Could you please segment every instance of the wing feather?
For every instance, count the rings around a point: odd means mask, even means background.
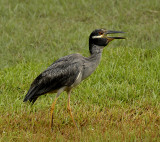
[[[30,100],[29,101],[33,103],[34,103],[39,96],[52,91],[60,89],[60,88],[65,86],[70,87],[75,81],[79,73],[82,69],[83,64],[83,60],[78,59],[83,57],[78,54],[71,54],[73,55],[66,56],[60,59],[55,62],[50,66],[35,79],[31,85],[30,89],[29,90],[24,99],[24,101]]]

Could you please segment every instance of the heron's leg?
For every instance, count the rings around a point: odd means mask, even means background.
[[[71,90],[67,92],[68,94],[68,101],[67,108],[71,117],[73,122],[76,128],[77,127],[78,128],[76,123],[73,117],[70,106],[70,98]]]
[[[50,122],[50,126],[52,130],[53,122],[53,113],[55,106],[57,100],[61,92],[58,92],[54,101],[51,106],[50,117],[51,117]]]

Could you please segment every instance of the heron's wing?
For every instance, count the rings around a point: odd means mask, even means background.
[[[57,90],[61,88],[61,87],[68,86],[68,87],[72,85],[75,81],[79,73],[81,72],[83,64],[82,60],[78,60],[80,59],[76,57],[79,55],[75,54],[74,54],[67,56],[60,59],[55,62],[43,72],[34,80],[28,92],[25,97],[24,101],[31,100],[29,101],[34,101],[36,100],[38,96],[42,95],[51,91]]]

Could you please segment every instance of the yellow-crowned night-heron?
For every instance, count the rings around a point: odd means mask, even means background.
[[[56,61],[43,72],[35,79],[31,85],[29,90],[24,99],[24,102],[29,100],[32,104],[36,101],[38,97],[42,95],[50,92],[57,93],[56,97],[51,107],[51,113],[50,111],[51,119],[50,125],[52,128],[53,122],[53,113],[56,102],[60,94],[64,91],[66,91],[68,95],[68,102],[67,109],[68,109],[73,122],[75,126],[77,126],[74,120],[71,112],[70,103],[70,96],[72,88],[76,86],[83,80],[89,76],[91,75],[98,65],[100,61],[102,53],[103,48],[111,41],[115,39],[124,39],[124,37],[108,37],[107,34],[122,33],[124,32],[119,31],[108,31],[104,29],[96,29],[90,34],[89,41],[89,49],[91,56],[89,57],[83,57],[82,55],[78,54],[72,54],[61,58]]]

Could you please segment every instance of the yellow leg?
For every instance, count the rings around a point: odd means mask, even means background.
[[[52,104],[50,114],[51,119],[50,120],[50,127],[52,130],[53,122],[53,113],[57,99],[58,99],[57,95],[53,103]]]
[[[70,106],[70,97],[71,89],[68,93],[68,101],[67,108],[71,117],[73,122],[76,128],[77,127],[78,128],[76,123],[73,117]]]
[[[50,127],[52,130],[53,122],[53,113],[55,106],[57,100],[60,94],[64,91],[65,87],[62,87],[62,88],[58,90],[56,97],[54,101],[51,106],[50,117],[51,117],[50,122]]]

